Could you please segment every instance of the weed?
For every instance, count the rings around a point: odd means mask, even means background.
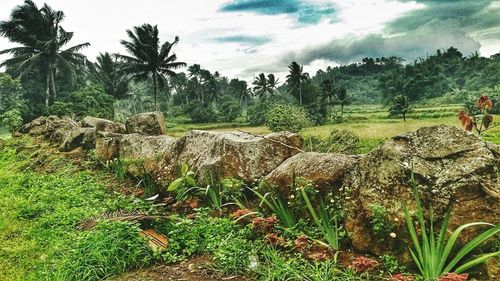
[[[169,184],[167,191],[176,193],[176,199],[179,201],[183,201],[187,199],[192,191],[196,190],[197,186],[196,181],[194,177],[195,173],[189,169],[188,163],[183,163],[181,167],[181,176]]]
[[[394,256],[390,255],[383,255],[379,257],[386,272],[390,273],[390,274],[406,272],[406,267],[404,266],[399,264],[398,260]]]
[[[260,205],[265,204],[270,211],[277,216],[280,222],[286,227],[291,228],[295,226],[297,221],[295,215],[293,211],[289,206],[286,200],[279,195],[272,195],[271,193],[267,193],[263,195],[258,192],[258,191],[251,189],[259,198],[261,201]]]
[[[376,237],[379,241],[383,241],[389,237],[390,233],[392,233],[395,227],[394,223],[390,219],[388,210],[385,207],[378,204],[370,204],[370,208],[372,212],[372,216],[370,220],[370,224],[373,231]]]

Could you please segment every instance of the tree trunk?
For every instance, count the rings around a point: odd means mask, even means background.
[[[50,71],[50,76],[51,84],[50,82],[52,94],[52,100],[48,102],[52,105],[55,102],[57,95],[55,84],[54,70],[52,68]]]
[[[341,104],[341,117],[343,117],[343,110],[344,106],[345,105]]]
[[[155,111],[158,111],[157,100],[157,90],[156,79],[157,81],[156,76],[156,72],[153,72],[153,81],[154,97],[154,105]]]
[[[406,121],[406,116],[405,115],[407,114],[403,113],[402,116],[403,114],[403,119],[405,123]]]
[[[49,106],[50,92],[50,79],[51,75],[50,74],[50,69],[47,73],[46,84],[46,89],[45,106],[47,107]]]
[[[301,106],[302,104],[302,94],[301,83],[299,79],[299,100]]]

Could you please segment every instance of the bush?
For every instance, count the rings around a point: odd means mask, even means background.
[[[217,114],[212,106],[210,105],[197,100],[193,100],[188,103],[185,108],[185,113],[190,117],[192,122],[197,123],[204,123],[213,122],[217,121]]]
[[[332,153],[335,152],[351,153],[355,153],[361,144],[360,139],[356,134],[351,131],[344,129],[332,129],[328,138],[326,139],[322,139],[318,137],[313,136],[305,138],[304,142],[304,146],[307,151],[314,152]]]
[[[25,103],[22,97],[22,93],[23,89],[20,81],[12,79],[8,74],[4,74],[0,73],[0,124],[8,127],[10,132],[12,132],[19,128],[23,123],[22,117],[26,109]]]
[[[220,104],[219,113],[219,120],[223,121],[224,122],[232,122],[239,116],[240,116],[242,109],[240,105],[237,100],[231,99],[227,99]]]
[[[266,120],[266,115],[269,110],[270,106],[269,103],[258,101],[257,103],[253,105],[248,108],[248,120],[250,124],[251,125],[255,126],[259,126],[265,124]]]
[[[295,106],[289,105],[277,105],[269,110],[266,116],[266,124],[273,132],[284,131],[288,131],[296,133],[302,129],[311,125],[307,112],[303,108]]]
[[[51,115],[65,116],[74,115],[77,117],[91,116],[109,119],[113,119],[114,115],[114,99],[111,95],[106,94],[102,87],[95,85],[89,85],[74,92],[60,101],[56,102],[46,109],[46,114]]]

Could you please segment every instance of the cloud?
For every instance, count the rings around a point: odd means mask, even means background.
[[[268,43],[272,41],[272,38],[268,36],[259,36],[239,35],[233,35],[231,36],[216,37],[211,39],[211,40],[218,43],[236,43],[241,45],[250,46],[259,46]]]
[[[495,36],[494,30],[500,29],[500,3],[488,0],[477,0],[473,1],[467,0],[418,0],[416,1],[424,5],[424,8],[412,11],[401,17],[389,23],[386,28],[386,32],[393,33],[406,32],[414,30],[423,25],[429,22],[445,22],[450,20],[454,21],[456,29],[461,29],[472,35],[478,32]]]
[[[298,23],[305,24],[315,24],[321,21],[324,17],[328,17],[332,18],[335,13],[334,5],[328,1],[315,1],[283,0],[235,0],[221,6],[220,11],[223,12],[245,12],[263,15],[281,15],[283,14],[292,16]]]
[[[457,48],[466,55],[478,50],[481,46],[479,42],[475,40],[464,31],[455,28],[456,24],[455,20],[449,20],[445,21],[432,21],[422,26],[411,32],[395,36],[390,36],[379,34],[371,34],[363,37],[347,36],[343,38],[334,40],[326,44],[303,49],[297,52],[292,52],[283,56],[280,60],[281,65],[287,65],[293,60],[306,65],[318,60],[327,60],[339,63],[346,63],[359,61],[365,57],[399,56],[411,61],[419,57],[423,57],[427,54],[434,54],[436,50],[452,46]]]

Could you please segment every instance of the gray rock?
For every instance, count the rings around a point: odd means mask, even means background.
[[[130,134],[133,133],[137,133],[145,135],[164,135],[166,131],[165,126],[165,122],[163,114],[160,112],[150,112],[146,113],[141,113],[133,116],[129,118],[126,122],[126,132]]]
[[[105,132],[122,134],[126,132],[126,130],[125,125],[120,123],[111,121],[106,119],[93,117],[91,116],[86,116],[81,122],[81,126],[84,127],[91,127],[96,129],[96,131],[101,132]]]
[[[408,258],[406,250],[409,241],[403,217],[403,206],[407,205],[411,212],[416,208],[409,181],[411,169],[419,186],[418,191],[427,210],[432,206],[435,215],[438,219],[443,217],[448,208],[452,206],[452,214],[449,226],[451,230],[465,223],[476,221],[499,223],[500,206],[498,197],[499,187],[498,175],[499,171],[499,156],[491,150],[489,145],[473,134],[452,126],[438,126],[422,128],[414,132],[396,136],[362,158],[351,168],[343,183],[344,203],[346,210],[346,229],[350,235],[353,246],[358,250],[380,255],[388,252]],[[379,236],[373,229],[370,223],[373,216],[372,204],[378,204],[389,211],[389,220],[394,226],[395,238]],[[472,227],[463,233],[464,240],[468,240],[481,229]]]
[[[328,153],[304,152],[293,156],[285,161],[268,175],[265,178],[266,183],[272,186],[278,187],[285,192],[292,183],[293,175],[307,179],[317,186],[318,190],[330,191],[332,188],[337,190],[341,185],[345,174],[356,162],[359,157],[354,155],[349,155],[337,153]]]
[[[79,147],[86,149],[91,149],[95,147],[96,135],[96,130],[93,128],[88,128],[76,127],[67,133],[65,138],[59,148],[60,152],[68,152],[73,150]]]
[[[299,135],[285,132],[269,134],[264,137],[253,136],[243,133],[227,133],[211,132],[194,130],[189,133],[180,139],[177,148],[179,152],[177,164],[187,163],[192,170],[196,171],[199,181],[204,182],[208,181],[212,176],[214,179],[232,177],[240,179],[246,182],[253,182],[263,177],[280,165],[283,161],[300,152],[302,145],[302,140]]]

